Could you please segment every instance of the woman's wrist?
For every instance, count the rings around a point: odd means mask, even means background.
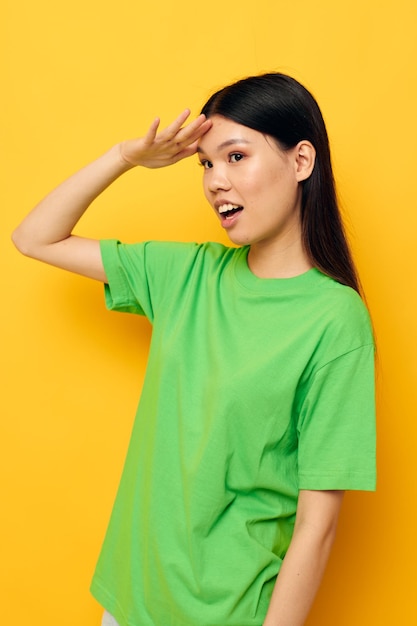
[[[139,164],[133,163],[128,157],[124,148],[128,141],[122,141],[113,147],[117,152],[118,158],[120,163],[126,171],[135,167]]]

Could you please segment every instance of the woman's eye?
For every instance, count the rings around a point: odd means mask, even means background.
[[[243,160],[243,155],[240,153],[234,153],[230,155],[230,162],[233,163],[239,162],[242,158]]]
[[[202,160],[201,159],[200,164],[204,169],[208,169],[212,168],[212,163],[210,161],[206,160]]]

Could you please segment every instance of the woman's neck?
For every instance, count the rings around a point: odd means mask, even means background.
[[[253,274],[260,278],[291,278],[304,273],[313,267],[311,262],[302,245],[301,239],[298,239],[283,247],[270,246],[263,243],[251,245],[248,256],[248,264],[249,268]]]

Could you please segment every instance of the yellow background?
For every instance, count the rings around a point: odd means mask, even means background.
[[[332,142],[335,170],[355,254],[374,321],[378,342],[379,483],[377,494],[347,494],[334,553],[307,626],[416,625],[416,422],[417,352],[415,263],[417,219],[415,195],[417,126],[416,35],[416,0],[353,0],[339,3],[334,0],[207,2],[73,0],[63,3],[50,0],[3,0],[1,28],[1,246],[1,415],[0,620],[14,626],[98,626],[101,611],[87,590],[118,483],[145,366],[149,331],[146,320],[105,312],[100,285],[20,257],[10,242],[10,232],[36,201],[66,176],[121,139],[142,133],[156,114],[166,123],[187,105],[195,112],[213,89],[242,76],[274,69],[292,74],[313,91],[323,110]],[[201,193],[201,172],[193,159],[162,171],[131,171],[96,202],[77,230],[84,235],[132,240],[147,238],[200,240],[224,238]]]

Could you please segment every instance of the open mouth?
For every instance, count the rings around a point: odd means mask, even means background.
[[[229,219],[237,213],[242,211],[243,210],[243,206],[228,204],[224,204],[224,205],[219,206],[218,211],[222,218]]]

